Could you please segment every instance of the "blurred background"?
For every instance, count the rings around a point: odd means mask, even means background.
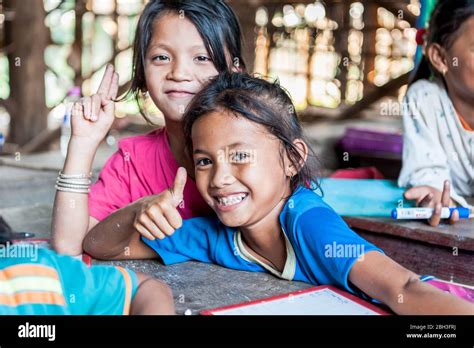
[[[395,178],[398,174],[401,156],[401,101],[405,92],[410,73],[414,68],[421,49],[416,43],[417,27],[423,26],[434,0],[299,1],[283,0],[229,0],[243,27],[245,57],[250,72],[279,79],[292,97],[311,143],[328,172],[347,167],[373,166],[387,178]],[[3,136],[2,157],[48,151],[53,153],[59,151],[61,131],[66,107],[63,102],[72,87],[79,86],[84,96],[95,93],[107,63],[113,63],[120,76],[120,93],[127,92],[132,70],[132,45],[138,17],[147,0],[0,0],[0,132]],[[150,128],[139,114],[135,101],[127,100],[118,104],[117,119],[104,144],[112,149],[123,135],[145,132]],[[158,125],[162,123],[160,111],[153,105],[147,105],[147,111]]]

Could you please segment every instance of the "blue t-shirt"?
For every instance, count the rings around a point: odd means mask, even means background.
[[[291,280],[307,282],[316,285],[335,285],[352,292],[357,289],[351,287],[348,282],[348,276],[351,268],[355,261],[366,253],[374,250],[382,252],[379,248],[368,242],[352,231],[337,213],[323,201],[321,197],[307,188],[299,187],[289,198],[281,212],[279,218],[282,229],[293,249],[296,260],[289,273],[294,275]],[[183,221],[182,227],[176,230],[174,234],[162,240],[157,239],[152,241],[142,238],[145,243],[157,252],[165,264],[172,264],[192,260],[216,264],[232,269],[256,272],[268,272],[265,268],[242,255],[236,241],[236,236],[238,229],[225,226],[215,216],[194,218]]]
[[[129,314],[129,309],[137,288],[137,279],[135,273],[120,267],[106,266],[95,266],[89,267],[81,261],[68,256],[60,255],[51,250],[40,248],[32,244],[22,244],[18,245],[0,245],[0,315],[59,315],[63,314],[82,315],[96,314],[105,315],[114,315]]]

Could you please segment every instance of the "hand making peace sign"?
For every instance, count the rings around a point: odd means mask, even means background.
[[[97,93],[91,96],[85,97],[73,104],[71,122],[71,131],[72,137],[83,140],[87,140],[98,146],[109,130],[114,120],[115,114],[115,104],[114,100],[117,96],[119,84],[119,76],[114,70],[113,66],[108,64],[103,78],[98,89]]]

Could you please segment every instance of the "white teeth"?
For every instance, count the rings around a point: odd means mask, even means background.
[[[246,196],[246,194],[237,194],[239,195],[235,195],[224,197],[218,197],[217,199],[219,203],[220,204],[226,206],[233,205],[241,202]]]

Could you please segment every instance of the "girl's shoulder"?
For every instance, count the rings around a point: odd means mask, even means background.
[[[431,81],[426,79],[420,79],[409,86],[407,92],[406,97],[423,98],[427,100],[434,98],[438,98],[446,94],[445,89],[441,81],[435,79]]]
[[[174,160],[165,128],[160,128],[144,134],[126,137],[123,138],[118,141],[118,150],[116,154],[128,161],[137,162],[147,162],[154,163],[158,161],[172,162]]]
[[[292,216],[296,218],[302,215],[306,212],[312,209],[317,208],[322,208],[326,209],[333,210],[328,204],[324,202],[323,198],[312,190],[306,187],[300,186],[294,192],[288,200],[285,205],[283,211]]]
[[[143,149],[147,149],[160,147],[165,145],[168,143],[167,140],[166,133],[164,128],[160,128],[149,132],[149,133],[131,136],[125,137],[119,140],[118,145],[121,150],[133,150],[138,151]]]
[[[424,79],[422,79],[415,82],[409,87],[402,106],[402,112],[405,120],[410,120],[416,116],[426,124],[430,128],[434,127],[443,119],[438,116],[443,113],[447,113],[451,114],[450,109],[452,112],[452,103],[446,91],[442,81],[438,79],[434,79],[431,81]]]
[[[282,214],[280,216],[280,222],[288,234],[290,240],[312,240],[318,236],[318,238],[322,235],[327,236],[347,236],[353,233],[341,217],[324,200],[320,195],[308,188],[300,187],[287,202]]]

